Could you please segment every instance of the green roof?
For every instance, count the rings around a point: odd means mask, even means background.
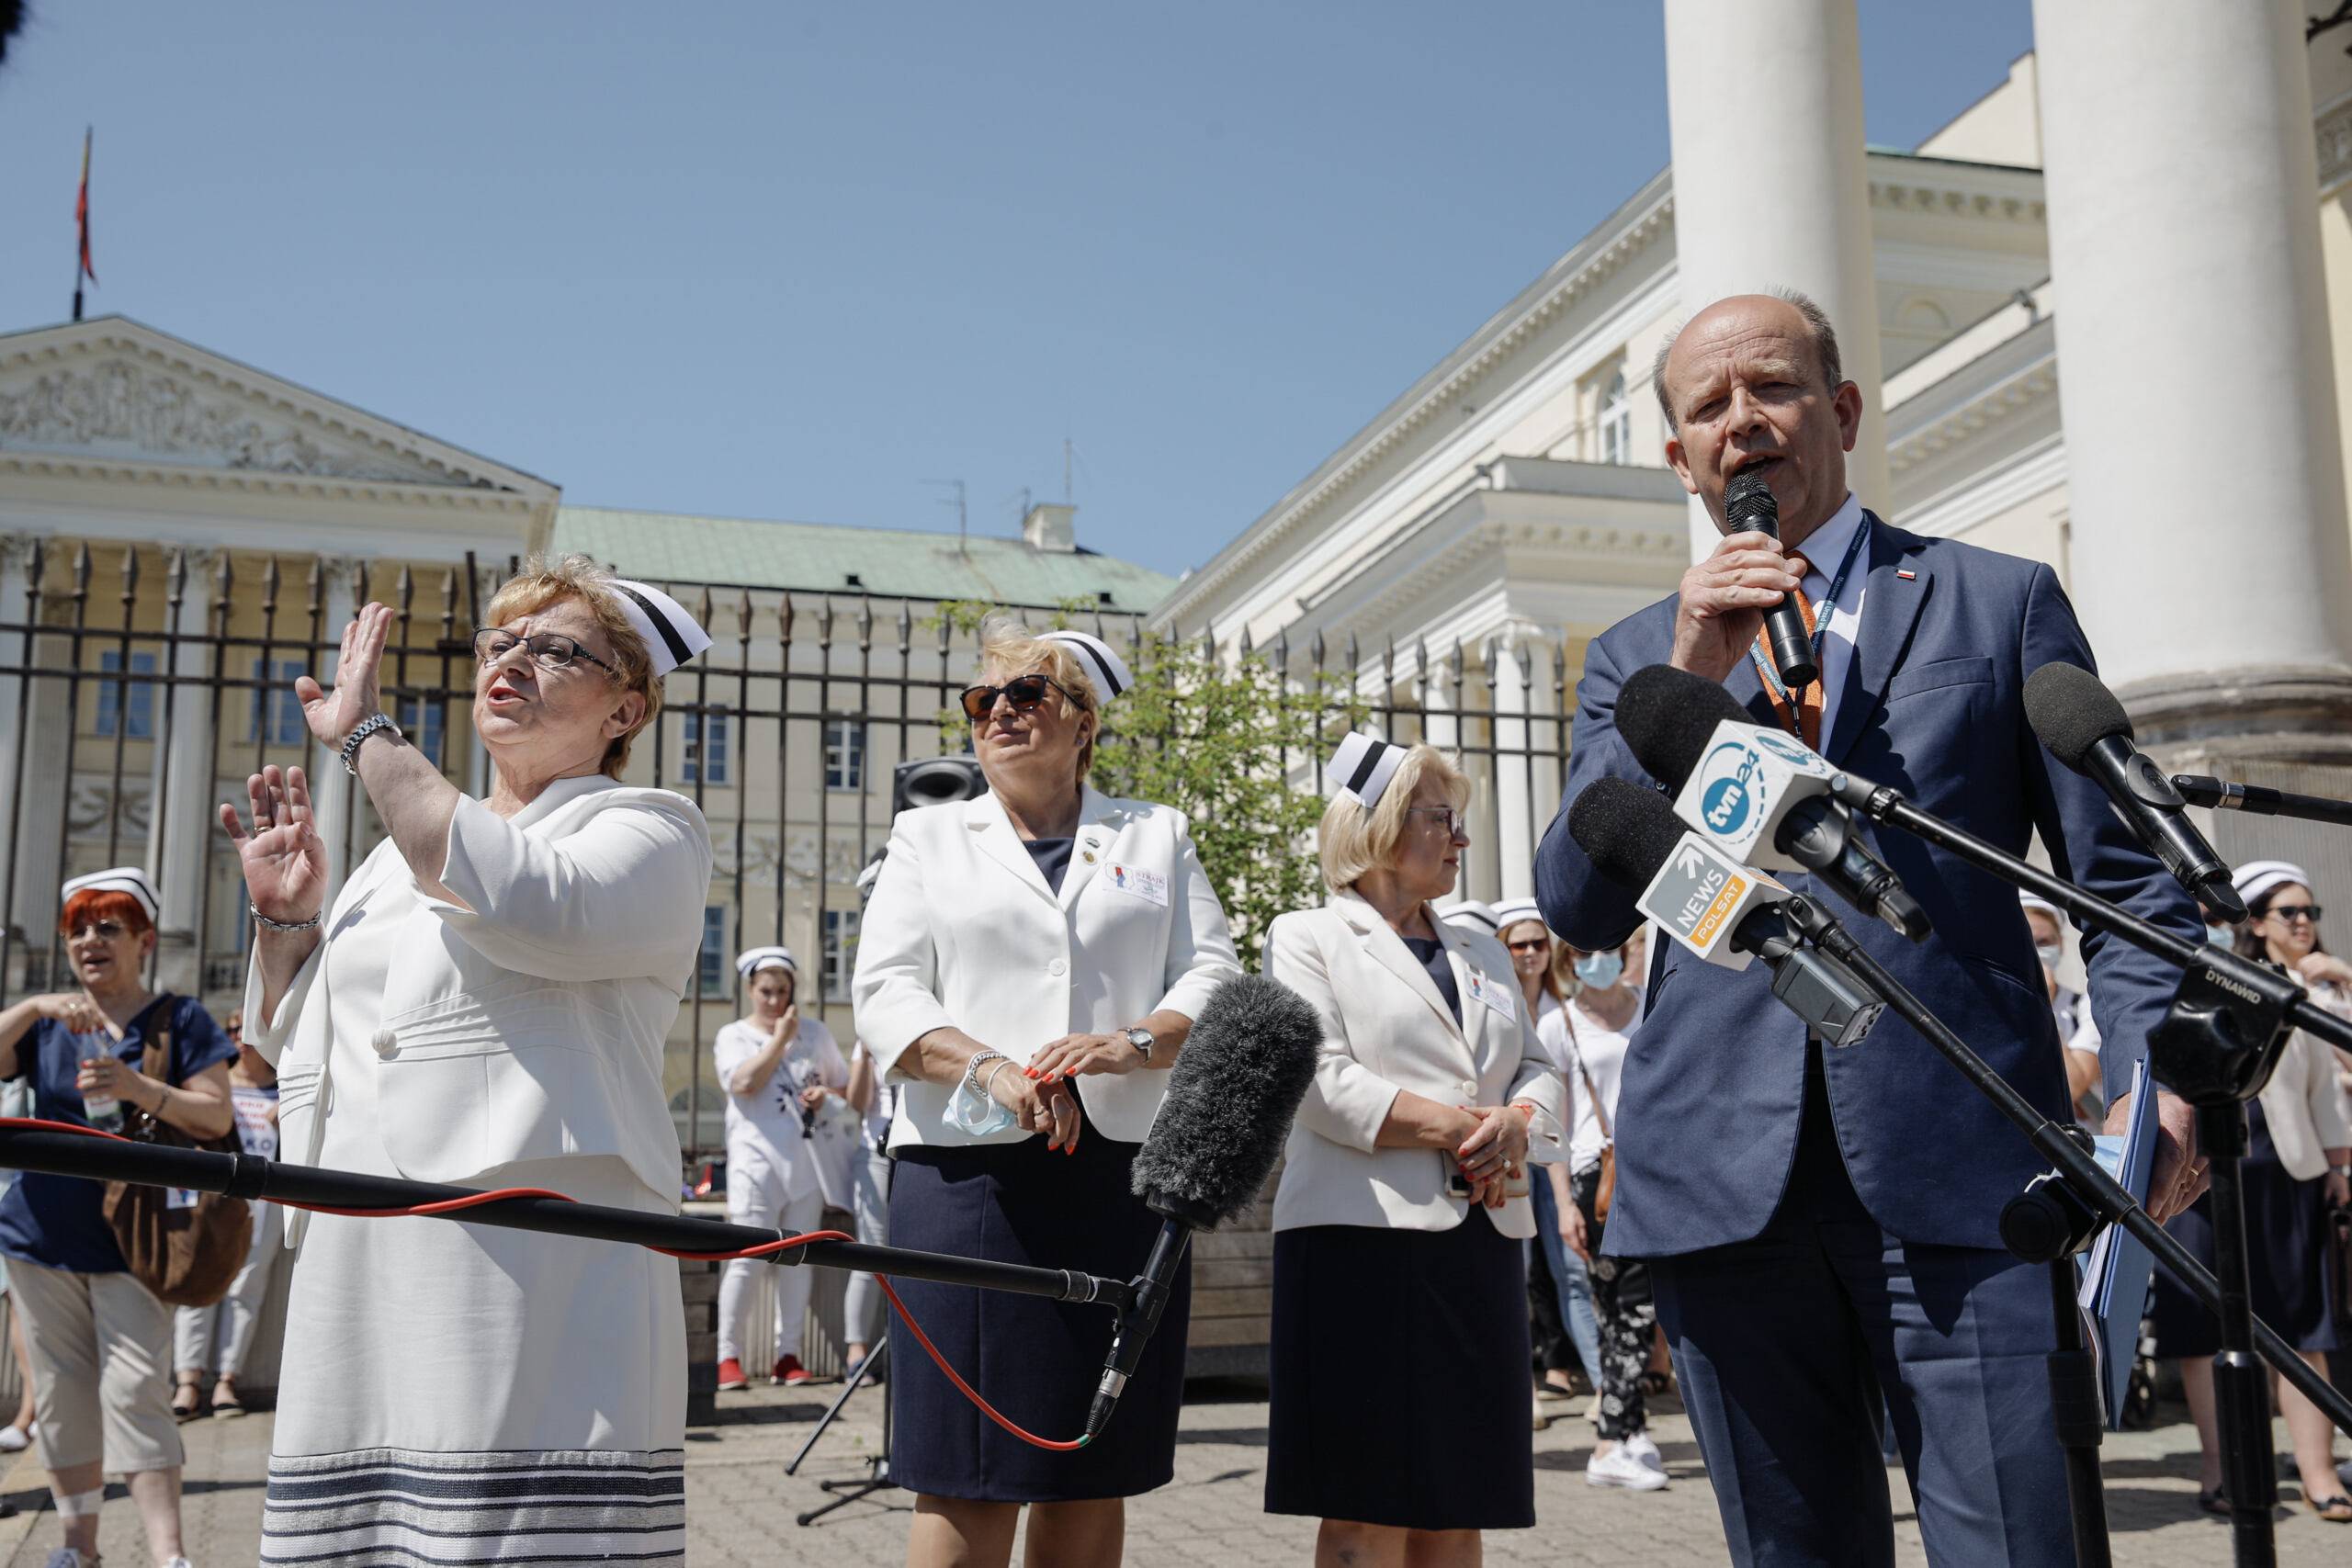
[[[965,540],[941,533],[849,525],[737,519],[565,505],[559,508],[551,539],[557,552],[586,554],[627,574],[659,580],[826,592],[858,592],[924,599],[987,600],[1009,604],[1052,605],[1074,599],[1137,615],[1149,611],[1173,589],[1176,579],[1138,565],[1082,549],[1071,552],[1040,550],[1017,538],[974,536]]]

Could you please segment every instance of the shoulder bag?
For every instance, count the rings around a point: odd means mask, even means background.
[[[115,1181],[104,1182],[103,1212],[122,1253],[128,1271],[167,1306],[209,1306],[220,1302],[250,1251],[252,1215],[246,1201],[217,1194]],[[234,1154],[243,1150],[236,1128],[215,1139],[198,1139],[143,1111],[130,1111],[125,1136],[153,1145]],[[147,1076],[178,1088],[171,1077],[171,1018],[175,999],[166,994],[155,1004],[141,1070]]]

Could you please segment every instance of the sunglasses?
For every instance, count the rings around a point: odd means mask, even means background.
[[[1546,937],[1510,942],[1508,946],[1512,953],[1536,953],[1547,950],[1550,944]]]
[[[575,638],[555,633],[539,633],[523,637],[502,629],[488,628],[477,632],[471,641],[477,660],[485,666],[498,662],[518,647],[526,648],[532,660],[542,668],[559,670],[569,667],[575,660],[589,662],[617,675],[615,665],[591,653]]]
[[[978,684],[966,688],[961,694],[961,706],[967,718],[976,722],[982,720],[992,712],[1000,697],[1008,702],[1016,713],[1028,713],[1042,704],[1048,689],[1060,692],[1074,708],[1079,705],[1067,690],[1043,673],[1029,673],[1000,685]]]
[[[2304,905],[2275,905],[2266,911],[2266,918],[2274,918],[2284,923],[2292,923],[2301,919],[2306,919],[2316,925],[2322,918],[2324,908],[2318,904]]]

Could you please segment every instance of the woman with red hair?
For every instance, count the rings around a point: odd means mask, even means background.
[[[0,1250],[8,1259],[8,1287],[24,1322],[41,1449],[65,1537],[48,1568],[85,1568],[96,1562],[99,1502],[107,1472],[123,1474],[158,1563],[184,1566],[179,1504],[183,1449],[168,1401],[172,1313],[130,1274],[102,1210],[103,1185],[85,1179],[28,1172],[0,1200]],[[220,1137],[233,1122],[227,1069],[237,1049],[194,998],[151,993],[142,975],[155,942],[156,894],[143,871],[119,867],[66,882],[61,927],[80,991],[28,998],[0,1012],[0,1077],[30,1077],[38,1118],[95,1126],[141,1110],[198,1138]],[[168,1037],[167,1066],[159,1078],[134,1067],[158,1037]]]

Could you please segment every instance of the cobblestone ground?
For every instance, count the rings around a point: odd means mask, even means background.
[[[688,1434],[689,1561],[696,1568],[766,1568],[787,1563],[901,1568],[908,1498],[888,1491],[802,1529],[794,1516],[826,1502],[820,1482],[859,1478],[879,1441],[880,1392],[862,1390],[794,1477],[783,1472],[837,1391],[822,1386],[725,1395],[718,1424]],[[1680,1568],[1724,1562],[1723,1539],[1688,1424],[1669,1399],[1653,1428],[1675,1481],[1667,1492],[1640,1495],[1589,1489],[1581,1473],[1590,1429],[1573,1415],[1585,1402],[1551,1405],[1561,1416],[1536,1438],[1539,1526],[1487,1537],[1487,1562],[1505,1568]],[[1265,1406],[1251,1385],[1197,1385],[1184,1413],[1176,1483],[1130,1505],[1127,1562],[1136,1568],[1309,1562],[1313,1523],[1261,1512]],[[2228,1528],[2195,1514],[2196,1438],[2177,1404],[2159,1411],[2168,1424],[2150,1432],[2110,1436],[2104,1458],[2118,1564],[2187,1568],[2229,1562]],[[188,1427],[186,1515],[188,1554],[198,1568],[254,1563],[270,1421],[262,1416]],[[10,1568],[40,1568],[59,1538],[38,1465],[20,1456],[0,1478],[0,1495],[24,1512],[0,1522],[0,1562]],[[2288,1483],[2278,1525],[2279,1562],[2288,1568],[2337,1568],[2352,1560],[2352,1529],[2318,1522]],[[100,1541],[108,1568],[138,1568],[149,1561],[132,1507],[119,1485],[110,1487]],[[1895,1471],[1901,1563],[1926,1564]]]

